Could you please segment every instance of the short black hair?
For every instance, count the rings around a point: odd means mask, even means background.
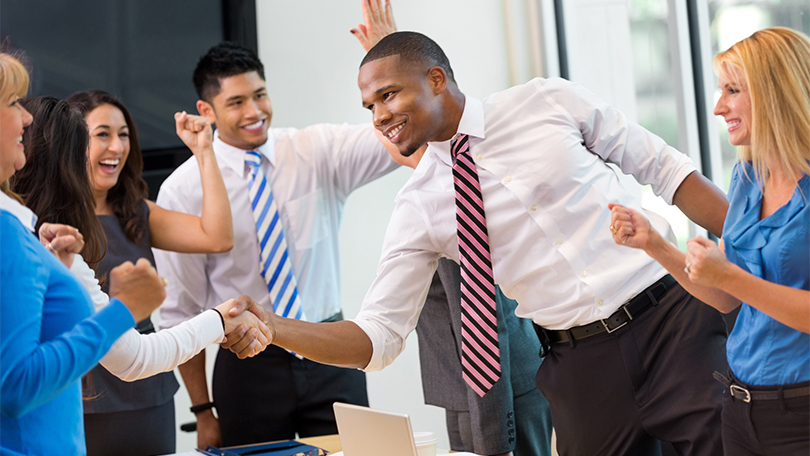
[[[256,71],[262,80],[265,80],[263,65],[254,51],[232,42],[224,42],[211,47],[207,53],[200,58],[193,74],[193,82],[197,93],[200,99],[210,102],[220,92],[220,80],[228,77]]]
[[[432,67],[437,66],[443,69],[451,82],[455,83],[454,75],[448,59],[439,45],[427,36],[416,32],[396,32],[382,38],[366,55],[361,63],[361,67],[369,62],[394,55],[399,55],[402,63]]]

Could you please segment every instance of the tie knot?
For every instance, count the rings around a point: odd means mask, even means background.
[[[244,160],[246,164],[250,169],[252,174],[255,174],[259,168],[261,163],[261,156],[258,152],[254,151],[245,152]]]
[[[451,143],[451,154],[454,161],[459,154],[463,154],[469,150],[468,135],[464,134],[459,134]]]

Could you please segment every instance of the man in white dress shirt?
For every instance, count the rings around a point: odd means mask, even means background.
[[[254,52],[226,42],[216,46],[200,59],[193,78],[199,96],[198,111],[216,125],[214,148],[229,195],[234,229],[234,248],[228,253],[207,255],[154,251],[157,267],[168,280],[167,299],[161,309],[164,327],[175,325],[227,299],[247,292],[273,310],[267,285],[259,270],[260,249],[248,188],[251,171],[245,161],[246,151],[258,152],[261,174],[266,177],[275,200],[300,301],[309,322],[342,320],[338,248],[338,232],[342,209],[349,194],[355,189],[397,168],[369,125],[316,125],[300,130],[292,128],[268,128],[273,114],[264,80],[263,67]],[[205,351],[179,368],[189,392],[197,419],[198,447],[238,445],[273,440],[337,433],[331,404],[336,401],[368,405],[363,372],[322,365],[301,359],[278,347],[270,347],[256,357],[242,361],[228,350],[220,350],[214,369],[213,396],[218,418],[212,413],[205,376]],[[196,160],[185,161],[162,185],[157,201],[164,208],[194,214],[201,212],[202,198]]]
[[[517,316],[532,319],[542,343],[549,349],[535,381],[549,401],[560,454],[595,455],[650,455],[659,453],[659,440],[669,441],[684,455],[722,455],[720,432],[721,385],[713,380],[711,373],[725,369],[725,324],[720,314],[689,295],[653,259],[613,243],[608,203],[620,203],[640,210],[640,204],[622,186],[607,162],[615,164],[713,233],[720,234],[727,203],[723,194],[696,171],[690,160],[580,86],[561,79],[537,79],[493,95],[482,101],[464,95],[457,87],[448,60],[436,43],[419,33],[401,32],[384,37],[364,58],[358,79],[364,105],[371,111],[374,123],[407,157],[427,142],[429,146],[410,180],[399,193],[376,277],[355,320],[316,325],[265,314],[276,344],[321,362],[370,370],[382,369],[402,351],[405,338],[415,327],[439,258],[459,259],[450,141],[459,134],[467,135],[482,191],[495,282],[506,295],[518,301]],[[244,343],[238,342],[231,349],[239,351]]]

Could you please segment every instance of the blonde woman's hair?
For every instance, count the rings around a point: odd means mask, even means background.
[[[29,81],[29,73],[18,57],[4,52],[0,52],[0,98],[4,102],[9,96],[14,95],[20,97],[24,97],[28,91]]]
[[[4,52],[0,52],[0,102],[5,103],[11,95],[15,95],[19,98],[25,96],[28,90],[29,80],[29,73],[17,57]],[[22,203],[22,199],[16,194],[10,190],[8,181],[5,181],[0,184],[0,191]]]
[[[810,175],[810,39],[802,33],[783,27],[774,27],[758,31],[715,56],[714,65],[715,72],[726,80],[737,82],[739,87],[747,87],[751,100],[751,146],[738,146],[738,155],[741,160],[751,162],[758,181],[762,184],[768,176],[768,163],[789,174],[796,170]],[[734,67],[742,73],[744,81],[736,81],[730,67]]]

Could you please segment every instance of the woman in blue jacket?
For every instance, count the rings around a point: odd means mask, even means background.
[[[626,208],[612,205],[612,230],[617,243],[643,249],[667,268],[689,292],[726,314],[741,305],[739,316],[727,344],[729,375],[715,374],[716,378],[727,386],[722,416],[723,447],[726,455],[810,455],[810,246],[810,41],[804,34],[778,27],[761,30],[714,57],[721,93],[714,112],[726,120],[731,144],[738,146],[739,161],[733,171],[728,197],[730,201],[720,245],[699,237],[689,241],[686,255],[661,239],[640,214]]]

